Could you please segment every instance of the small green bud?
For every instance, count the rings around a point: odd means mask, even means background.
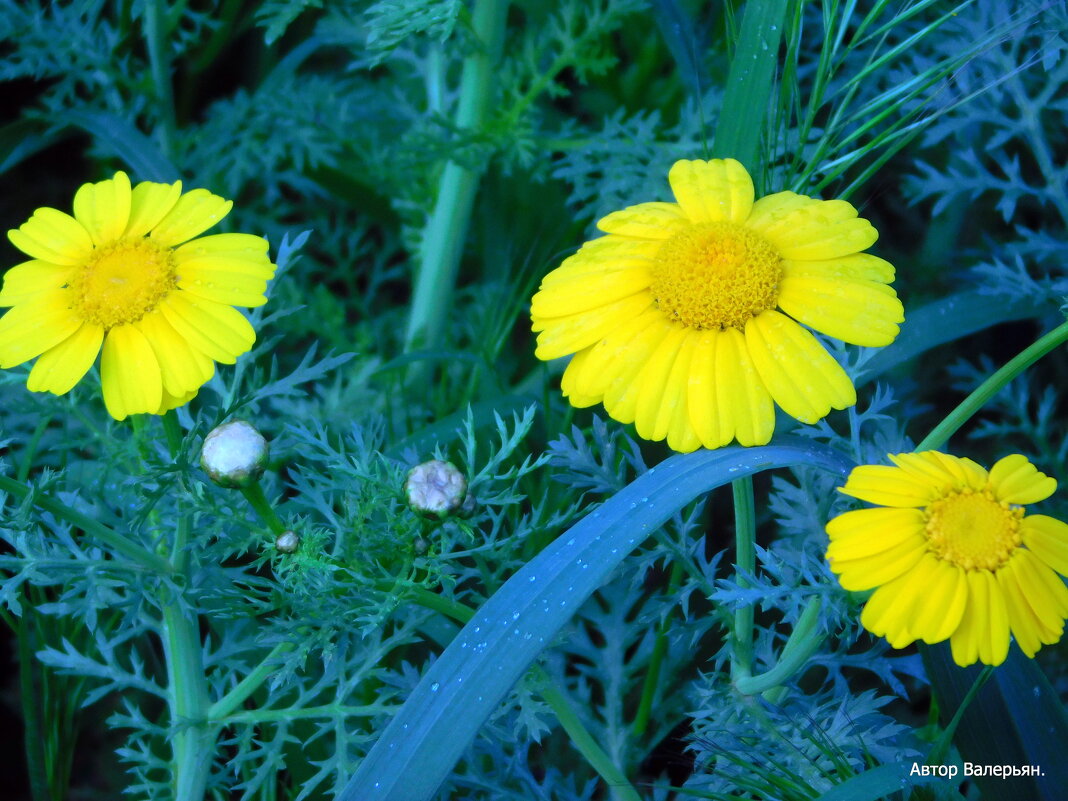
[[[411,509],[419,513],[443,517],[455,511],[463,504],[467,489],[467,482],[460,470],[451,463],[439,460],[431,460],[418,465],[410,470],[405,485],[405,489]]]
[[[300,539],[296,532],[292,530],[286,530],[276,539],[275,544],[276,549],[283,553],[294,553],[298,548],[300,543]]]
[[[247,486],[252,483],[262,474],[267,462],[269,451],[267,442],[254,426],[244,420],[234,420],[217,427],[206,436],[201,453],[201,467],[216,484],[228,488],[237,488]]]

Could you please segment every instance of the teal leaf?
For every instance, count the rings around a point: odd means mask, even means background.
[[[1068,783],[1068,760],[1064,757],[1068,739],[1068,716],[1056,693],[1035,661],[1024,656],[1016,645],[1011,645],[1007,660],[995,669],[991,678],[979,691],[963,715],[953,739],[963,761],[982,766],[1035,766],[1041,775],[1004,778],[995,776],[973,777],[985,801],[1061,801]],[[949,722],[980,671],[980,667],[961,668],[953,662],[948,643],[920,648],[933,690],[938,701],[943,724]]]
[[[672,456],[631,483],[566,532],[519,570],[484,604],[429,669],[340,794],[337,801],[421,801],[431,798],[493,710],[586,599],[604,583],[630,552],[686,504],[717,487],[764,470],[794,465],[807,465],[846,475],[854,465],[835,449],[800,438],[782,437],[776,445],[752,448],[733,447]]]

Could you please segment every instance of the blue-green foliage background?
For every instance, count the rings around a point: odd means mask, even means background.
[[[68,524],[9,496],[1,508],[0,596],[22,666],[20,693],[36,692],[39,733],[52,750],[29,768],[35,799],[65,798],[68,771],[72,797],[168,797],[166,675],[159,642],[161,600],[176,592],[200,615],[207,678],[218,698],[282,643],[270,680],[222,727],[210,786],[219,798],[332,798],[457,625],[406,596],[405,580],[474,608],[561,531],[666,455],[665,447],[636,442],[629,427],[568,407],[555,388],[561,365],[536,363],[525,307],[541,276],[584,240],[599,216],[634,202],[668,199],[667,169],[676,158],[704,158],[717,122],[740,5],[669,0],[528,0],[512,3],[490,117],[480,130],[458,130],[453,122],[462,60],[478,46],[462,0],[351,2],[28,2],[0,1],[0,81],[11,101],[0,112],[0,225],[16,228],[41,204],[68,210],[76,186],[125,168],[137,180],[183,180],[236,201],[223,228],[267,235],[280,267],[267,306],[251,315],[260,336],[255,351],[219,373],[180,416],[187,437],[175,464],[153,420],[136,430],[108,419],[92,377],[63,398],[25,392],[25,367],[0,372],[0,467],[154,549],[177,514],[192,516],[196,570],[186,588],[134,570]],[[908,322],[897,352],[836,351],[862,388],[859,405],[801,433],[869,463],[908,448],[993,369],[1057,320],[1068,282],[1068,67],[1064,3],[964,2],[950,18],[938,4],[912,3],[877,12],[827,0],[791,5],[774,112],[761,136],[769,158],[757,177],[764,187],[848,197],[882,234],[873,251],[895,263]],[[825,520],[843,508],[832,476],[805,469],[758,480],[759,569],[752,577],[732,574],[730,495],[717,493],[680,513],[581,608],[541,662],[603,748],[649,798],[709,797],[813,798],[870,765],[909,762],[928,749],[926,680],[917,654],[893,651],[858,628],[859,601],[839,589],[823,560]],[[606,799],[608,795],[526,679],[496,712],[440,793],[443,799]],[[403,344],[413,270],[445,161],[484,169],[444,341],[405,356]],[[1063,354],[1056,353],[1005,391],[955,440],[955,452],[987,463],[1019,451],[1063,482],[1068,479]],[[201,436],[232,414],[255,421],[273,443],[265,491],[302,540],[297,554],[282,554],[239,496],[205,483],[195,461]],[[823,599],[820,628],[829,637],[779,705],[737,698],[724,675],[729,614],[748,603],[758,609],[757,668],[770,664],[811,596]],[[405,470],[436,453],[462,467],[478,504],[474,517],[437,523],[414,516],[402,500]],[[631,727],[659,629],[666,632],[666,655],[649,727],[638,735]],[[973,328],[911,313],[964,291],[979,298]],[[147,29],[150,10],[162,11],[163,67],[172,89],[161,91]],[[1063,697],[1068,688],[1063,649],[1046,648],[1039,660]],[[404,374],[415,363],[432,369],[433,381],[412,387]],[[1042,511],[1068,515],[1063,493]],[[0,268],[22,259],[5,243]],[[853,38],[866,13],[869,36]],[[828,37],[840,45],[825,64]]]

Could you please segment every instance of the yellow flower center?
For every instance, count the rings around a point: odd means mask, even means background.
[[[177,278],[172,252],[145,238],[130,240],[120,240],[97,247],[81,270],[68,284],[73,296],[71,306],[84,320],[101,325],[106,329],[138,321],[155,308],[162,299],[176,286]]]
[[[933,502],[925,509],[926,533],[929,548],[937,557],[967,570],[995,570],[1004,565],[1021,542],[1019,525],[1024,510],[996,500],[991,492],[962,489]]]
[[[776,306],[783,260],[770,243],[754,232],[728,221],[691,225],[666,241],[657,253],[652,270],[651,291],[660,309],[671,318],[696,329],[722,329],[730,327],[743,330],[748,319]]]

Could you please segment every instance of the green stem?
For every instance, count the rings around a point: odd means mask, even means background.
[[[1042,337],[1000,368],[981,384],[915,447],[916,452],[939,448],[996,394],[1022,372],[1058,346],[1068,340],[1068,321]]]
[[[482,170],[469,169],[453,162],[448,162],[440,180],[436,202],[425,233],[405,341],[407,351],[441,340]],[[508,4],[506,0],[476,0],[472,16],[472,26],[480,47],[465,59],[461,80],[460,99],[455,122],[460,132],[475,132],[483,125],[491,104],[496,65],[503,42]]]
[[[733,481],[732,487],[735,515],[736,541],[736,560],[737,582],[740,587],[748,587],[748,581],[740,577],[742,573],[754,574],[756,569],[755,554],[755,505],[753,487],[751,476]],[[753,655],[753,641],[754,611],[751,605],[735,611],[733,631],[733,650],[731,660],[731,678],[735,683],[751,675]]]
[[[161,134],[161,145],[164,152],[168,157],[172,156],[176,122],[166,25],[167,14],[164,0],[148,0],[144,10],[144,31],[150,64],[150,70],[155,87],[162,125]]]
[[[762,163],[761,150],[764,143],[765,123],[773,87],[781,34],[789,4],[783,0],[750,0],[746,4],[736,49],[731,64],[713,144],[713,155],[718,158],[732,157],[741,162],[760,183],[757,167]]]
[[[208,723],[209,696],[203,662],[198,619],[195,609],[184,604],[176,589],[172,589],[167,597],[161,598],[163,621],[163,643],[168,675],[168,700],[171,726],[175,728],[170,737],[172,752],[172,777],[176,801],[203,801],[212,762],[215,736]],[[177,526],[181,529],[188,527],[188,517],[179,516]],[[176,539],[183,542],[187,537],[187,532],[180,532]]]
[[[319,718],[354,717],[368,717],[379,715],[388,710],[380,704],[361,706],[343,706],[336,703],[311,707],[250,710],[228,716],[224,719],[212,721],[219,725],[231,725],[236,723],[249,724]]]
[[[36,454],[40,440],[52,419],[52,416],[45,416],[38,423],[28,442],[24,453],[19,465],[16,477],[18,482],[23,483],[27,480],[32,464],[33,459]]]
[[[660,674],[668,643],[668,633],[672,625],[671,609],[664,617],[659,626],[649,664],[644,677],[642,693],[632,729],[635,736],[643,735],[648,725],[652,710],[653,702],[659,684]],[[668,581],[667,597],[674,597],[680,585],[684,570],[681,562],[677,560],[672,563],[672,570]]]
[[[172,458],[176,458],[180,450],[183,438],[180,425],[177,418],[177,411],[173,409],[167,412],[162,416],[161,420],[169,452]]]
[[[608,786],[613,801],[641,801],[640,796],[624,775],[585,727],[564,693],[556,685],[540,665],[533,665],[530,669],[530,673],[535,682],[539,692],[551,709],[572,743]]]
[[[964,714],[980,690],[993,674],[994,666],[986,665],[977,676],[975,681],[966,693],[953,717],[941,735],[937,743],[930,753],[927,761],[928,765],[943,764],[946,756],[949,752],[954,734]]]
[[[552,681],[548,674],[538,664],[530,667],[530,674],[543,698],[549,706],[576,748],[609,787],[614,801],[640,801],[640,796],[608,755],[586,729],[568,701],[566,696]],[[461,603],[448,599],[417,585],[403,587],[410,599],[424,607],[440,613],[461,623],[466,623],[474,616],[475,611]],[[388,588],[396,588],[391,582]]]
[[[260,687],[277,667],[276,661],[278,657],[290,651],[295,647],[293,643],[287,641],[277,644],[257,666],[231,690],[207,709],[206,717],[214,723],[219,723],[230,715]]]
[[[166,559],[132,542],[112,529],[52,498],[42,495],[35,495],[33,502],[38,507],[75,526],[104,543],[124,557],[150,571],[161,573],[172,573],[172,566]],[[6,476],[0,476],[0,490],[8,493],[20,499],[24,499],[32,493],[31,488]]]
[[[240,488],[241,492],[248,501],[262,521],[267,525],[276,536],[280,535],[287,529],[267,499],[258,480],[254,478],[249,485]]]
[[[735,683],[736,689],[743,694],[751,695],[763,692],[766,698],[769,693],[787,681],[802,670],[813,653],[818,649],[824,638],[817,630],[821,603],[817,596],[809,601],[789,637],[775,666],[760,675],[740,678]]]

